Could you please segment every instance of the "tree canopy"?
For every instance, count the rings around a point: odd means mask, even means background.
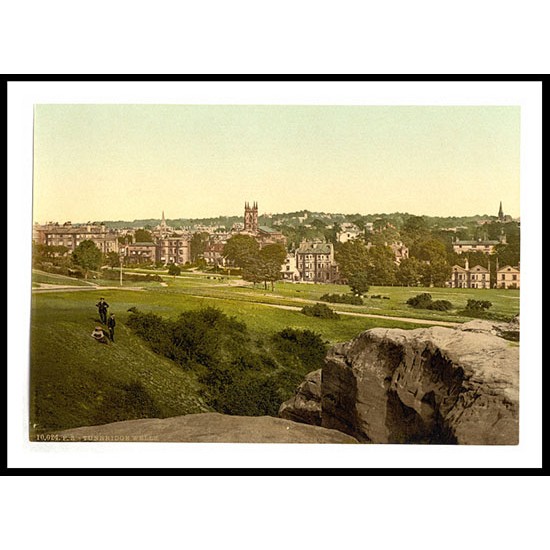
[[[83,240],[76,248],[72,255],[73,264],[80,266],[85,272],[86,279],[89,270],[96,270],[100,267],[102,260],[102,254],[93,241],[89,240]]]
[[[224,246],[223,254],[226,259],[238,267],[245,268],[254,261],[254,259],[258,257],[259,249],[259,244],[254,238],[248,235],[236,235],[231,237]]]

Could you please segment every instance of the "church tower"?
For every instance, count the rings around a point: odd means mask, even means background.
[[[502,202],[500,202],[500,205],[498,214],[498,218],[500,222],[504,221],[504,214],[502,206]]]
[[[244,223],[244,230],[256,234],[258,231],[258,207],[257,202],[253,202],[252,208],[247,201],[245,204]]]

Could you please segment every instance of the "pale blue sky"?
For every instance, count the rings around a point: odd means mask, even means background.
[[[258,201],[261,212],[279,213],[304,209],[333,212],[370,214],[395,211],[442,216],[484,214],[496,215],[501,200],[506,213],[519,217],[519,177],[520,111],[518,107],[494,107],[226,106],[130,105],[36,105],[35,114],[34,221],[128,220],[159,217],[163,209],[168,218],[189,218],[241,214],[244,201]]]

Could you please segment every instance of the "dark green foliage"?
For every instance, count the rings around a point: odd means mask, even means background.
[[[105,260],[107,264],[111,267],[116,267],[120,265],[121,259],[121,258],[118,253],[112,251],[105,255]]]
[[[312,306],[304,306],[301,311],[305,315],[326,319],[339,319],[339,315],[326,305],[318,303]]]
[[[169,275],[177,276],[181,274],[181,269],[178,265],[171,263],[168,267],[168,271]]]
[[[446,300],[436,300],[434,301],[433,301],[428,309],[432,310],[443,311],[448,311],[454,308],[451,302]]]
[[[348,294],[323,294],[318,300],[333,303],[343,303],[353,305],[364,305],[363,299],[359,296]]]
[[[369,291],[370,283],[370,276],[364,271],[353,274],[348,277],[348,284],[351,290],[354,294],[361,295],[365,294]]]
[[[407,304],[417,309],[424,309],[442,311],[450,311],[453,307],[452,303],[446,300],[438,300],[432,301],[432,296],[428,293],[423,293],[418,295],[407,300]]]
[[[431,294],[427,293],[423,293],[410,298],[406,302],[407,304],[415,308],[425,308],[432,303],[432,298]]]
[[[89,270],[96,270],[100,267],[102,259],[102,253],[92,240],[83,240],[76,248],[72,255],[72,259],[75,265],[80,266],[85,272],[87,274]]]
[[[289,398],[306,373],[321,367],[326,353],[326,347],[320,336],[310,331],[286,329],[263,342],[256,342],[249,337],[246,325],[212,307],[187,312],[174,320],[167,320],[151,313],[142,313],[135,307],[129,309],[128,327],[148,342],[153,350],[175,361],[185,369],[195,371],[203,387],[202,396],[211,407],[220,413],[242,415],[276,415],[281,402]]]
[[[467,301],[466,310],[475,312],[480,311],[485,311],[492,307],[492,302],[485,300],[480,300],[468,299]]]
[[[134,238],[136,243],[141,242],[153,242],[152,234],[148,231],[144,229],[138,229],[135,231]]]
[[[286,328],[272,336],[272,340],[277,351],[287,356],[297,357],[306,369],[306,373],[321,367],[327,351],[327,346],[320,335],[310,330],[301,330],[290,328]]]
[[[495,320],[508,321],[505,317],[492,313],[487,310],[493,306],[492,302],[485,300],[480,300],[468,299],[467,301],[466,308],[458,313],[462,315],[478,318],[491,320]]]

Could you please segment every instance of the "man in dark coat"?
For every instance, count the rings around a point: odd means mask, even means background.
[[[114,342],[114,335],[116,323],[115,319],[115,315],[116,314],[112,313],[107,321],[107,326],[109,330],[109,335],[112,342]]]
[[[106,324],[107,320],[107,311],[109,306],[103,297],[99,299],[101,300],[96,304],[96,308],[97,307],[99,312],[100,320],[103,324]]]

